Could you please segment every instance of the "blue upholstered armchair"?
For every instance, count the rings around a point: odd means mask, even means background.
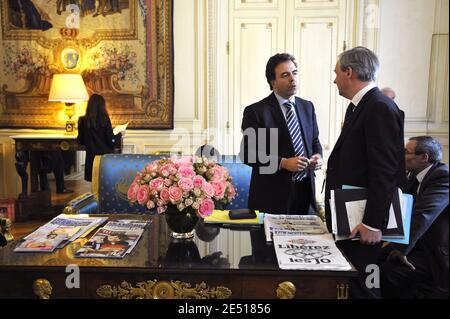
[[[134,179],[137,172],[143,169],[146,164],[154,160],[161,159],[160,155],[115,154],[108,154],[101,156],[97,156],[94,161],[92,187],[92,192],[84,194],[70,201],[63,211],[66,213],[87,213],[91,214],[100,213],[147,213],[145,207],[135,204],[133,205],[128,202],[127,195],[128,188]],[[251,173],[251,168],[241,162],[237,156],[221,156],[219,162],[228,169],[233,178],[233,182],[236,188],[237,194],[236,198],[225,209],[248,208],[248,195]]]

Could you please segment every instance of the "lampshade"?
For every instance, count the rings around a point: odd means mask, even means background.
[[[75,103],[79,101],[88,100],[89,96],[83,80],[81,74],[55,74],[53,77],[48,101],[65,102],[65,107],[64,112],[68,118],[65,125],[66,129],[66,134],[75,134],[75,128],[76,122],[71,118],[76,114],[75,107]]]
[[[74,103],[79,101],[88,100],[89,96],[83,80],[81,74],[54,74],[49,95],[49,101],[56,101],[70,103]]]

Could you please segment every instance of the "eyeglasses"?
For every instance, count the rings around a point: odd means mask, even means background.
[[[405,155],[411,155],[418,156],[422,154],[416,154],[415,152],[411,152],[406,149],[405,150]]]

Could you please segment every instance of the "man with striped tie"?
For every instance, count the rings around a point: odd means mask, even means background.
[[[295,96],[298,86],[298,72],[297,63],[292,55],[285,53],[272,56],[269,60],[266,67],[266,78],[273,93],[264,99],[245,108],[242,124],[243,136],[240,155],[242,161],[253,168],[249,194],[249,208],[271,213],[282,214],[309,214],[317,211],[315,195],[314,170],[321,168],[322,160],[322,149],[319,139],[319,134],[314,107],[312,103]]]

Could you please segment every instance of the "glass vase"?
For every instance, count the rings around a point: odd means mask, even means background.
[[[195,210],[189,207],[180,212],[175,205],[169,205],[165,213],[165,219],[169,228],[172,230],[171,236],[174,238],[181,239],[186,239],[193,238],[194,234],[193,231],[199,219],[199,218]]]

